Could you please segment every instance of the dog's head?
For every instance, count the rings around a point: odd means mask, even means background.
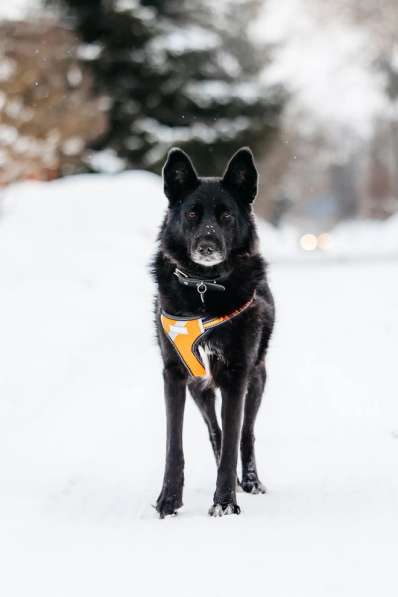
[[[226,262],[233,254],[246,253],[252,251],[255,235],[251,208],[257,192],[257,181],[258,177],[251,151],[247,148],[242,148],[235,153],[228,164],[223,176],[219,178],[203,178],[198,176],[190,159],[180,148],[172,148],[169,153],[163,169],[164,191],[169,201],[169,208],[161,237],[163,248],[170,257],[179,264],[187,266],[191,263],[209,268]]]

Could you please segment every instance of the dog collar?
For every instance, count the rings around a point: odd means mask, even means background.
[[[200,296],[202,303],[204,303],[204,295],[208,289],[218,291],[225,291],[225,286],[218,283],[216,279],[209,280],[192,277],[189,276],[180,269],[176,268],[173,273],[177,278],[180,284],[190,287],[195,287]]]
[[[199,344],[209,332],[212,329],[224,324],[239,315],[249,307],[253,302],[255,298],[255,293],[251,298],[239,308],[226,315],[212,318],[204,317],[194,318],[181,318],[170,315],[163,311],[160,316],[162,327],[164,332],[171,342],[180,358],[191,376],[196,377],[206,377],[206,370],[198,350]]]

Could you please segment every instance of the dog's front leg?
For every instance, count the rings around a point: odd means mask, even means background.
[[[156,509],[159,513],[161,518],[167,515],[176,514],[176,510],[182,506],[182,498],[184,479],[183,431],[183,422],[186,393],[186,373],[181,371],[181,367],[172,365],[164,367],[164,387],[167,423],[166,457],[164,477],[162,489],[156,504]]]
[[[220,384],[222,399],[222,441],[221,454],[213,503],[209,511],[210,516],[221,516],[225,514],[240,514],[240,509],[236,500],[237,464],[239,443],[244,397],[247,385],[247,376],[245,370],[234,370],[227,373]]]

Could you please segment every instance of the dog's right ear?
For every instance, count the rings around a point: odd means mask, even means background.
[[[228,164],[221,183],[238,198],[237,199],[246,204],[249,205],[253,202],[256,196],[257,190],[258,174],[254,162],[253,154],[249,148],[243,147],[235,153]]]
[[[175,147],[169,151],[166,162],[163,169],[164,192],[169,201],[170,206],[183,199],[186,195],[194,190],[199,184],[198,176],[188,155],[179,148]]]

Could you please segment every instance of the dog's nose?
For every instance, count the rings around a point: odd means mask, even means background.
[[[210,241],[203,241],[199,244],[198,248],[198,252],[203,256],[209,256],[213,254],[216,250],[216,247],[214,243]]]

